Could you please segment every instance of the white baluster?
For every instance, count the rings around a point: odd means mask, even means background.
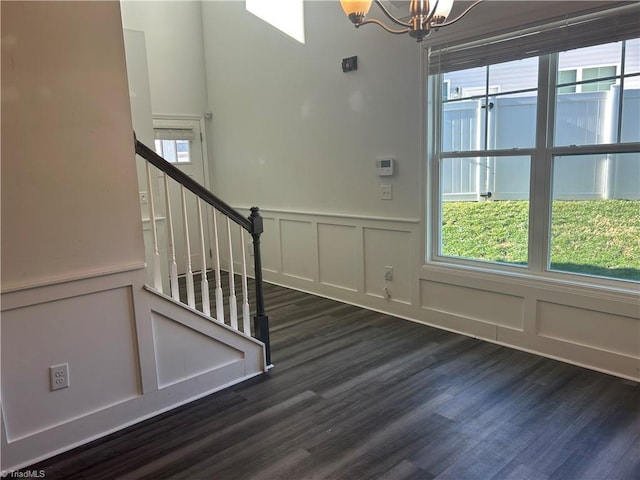
[[[183,186],[181,186],[181,195],[183,215],[184,239],[185,240],[186,256],[187,269],[186,274],[187,298],[187,303],[191,308],[195,308],[195,301],[193,277],[191,261],[191,251],[190,247],[188,225],[187,210],[185,194],[185,190]]]
[[[246,263],[246,257],[244,235],[244,230],[240,226],[240,236],[242,255],[242,277],[243,299],[242,307],[243,321],[243,330],[246,335],[251,335],[250,328],[250,311],[248,297],[247,272]]]
[[[217,320],[224,323],[224,315],[223,292],[221,286],[220,267],[218,235],[217,222],[217,211],[213,209],[214,250],[215,270],[215,275],[216,287],[215,291],[216,311],[216,316]]]
[[[148,186],[149,218],[151,228],[153,245],[153,250],[152,265],[154,281],[154,287],[157,291],[162,292],[162,283],[160,262],[160,258],[156,225],[153,190],[153,186],[151,176],[150,166],[148,162],[146,162],[146,173]]]
[[[199,228],[201,250],[202,264],[201,283],[202,303],[203,313],[210,317],[209,284],[207,278],[206,251],[204,232],[202,214],[201,200],[197,197],[197,205]]]
[[[179,293],[178,274],[176,258],[175,243],[171,208],[170,207],[170,198],[168,177],[165,173],[164,178],[164,185],[166,205],[168,237],[168,246],[170,258],[170,288],[172,299],[179,301]]]
[[[227,216],[227,227],[229,250],[229,285],[230,291],[229,300],[230,322],[232,328],[238,330],[237,308],[234,279],[233,254],[231,231],[231,227],[229,218]]]

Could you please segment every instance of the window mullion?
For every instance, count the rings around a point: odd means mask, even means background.
[[[529,267],[532,271],[539,272],[546,270],[548,263],[550,224],[550,208],[552,160],[548,146],[552,143],[553,128],[555,117],[555,91],[557,71],[557,54],[543,56],[539,57],[537,116],[536,121],[536,146],[531,161],[530,186],[530,203],[529,216],[530,220],[529,239]]]
[[[626,46],[627,42],[623,41],[621,46],[620,75],[620,83],[618,93],[617,129],[616,134],[616,143],[621,143],[622,137],[622,126],[623,104],[624,100],[625,76]]]

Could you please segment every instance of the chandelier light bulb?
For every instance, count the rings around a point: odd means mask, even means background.
[[[341,7],[345,13],[353,23],[357,24],[363,21],[365,16],[369,11],[371,7],[373,0],[340,0]]]

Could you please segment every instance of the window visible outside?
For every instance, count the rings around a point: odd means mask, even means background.
[[[519,170],[528,173],[521,178],[515,179],[524,184],[524,188],[528,189],[528,175],[530,156],[510,156],[506,157],[449,158],[442,159],[441,170],[442,179],[441,214],[441,255],[477,260],[522,265],[527,265],[528,258],[529,202],[525,200],[492,200],[494,188],[486,186],[510,182],[508,171]],[[456,193],[466,197],[476,196],[479,190],[481,200],[455,200]],[[478,189],[478,182],[485,184]],[[506,178],[496,176],[498,172]]]
[[[190,140],[175,140],[155,139],[155,148],[157,153],[171,163],[186,163],[190,162]]]
[[[627,154],[555,156],[553,160],[552,227],[551,233],[550,268],[554,270],[633,280],[640,280],[640,203],[638,190],[640,186],[640,156],[636,153]],[[593,191],[590,195],[585,191],[586,183],[579,187],[580,183],[595,179],[603,183],[593,185]],[[577,179],[575,172],[583,172]],[[592,198],[579,200],[580,196]],[[568,193],[572,186],[575,192]]]
[[[572,67],[578,72],[573,85],[575,93],[569,95],[557,94],[555,105],[556,118],[553,145],[572,149],[572,145],[612,145],[609,152],[552,156],[552,187],[550,253],[549,269],[553,270],[640,281],[640,153],[617,153],[614,149],[616,144],[640,141],[640,79],[638,75],[640,59],[640,40],[601,45],[558,53],[558,69]],[[558,94],[562,88],[559,75]],[[593,62],[600,62],[601,66],[593,66]]]
[[[520,266],[535,271],[552,271],[640,281],[640,96],[640,39],[634,39],[521,60],[435,75],[432,86],[444,92],[440,86],[446,84],[447,95],[439,99],[439,132],[436,150],[439,175],[434,180],[439,202],[437,208],[436,257],[444,261],[449,258]],[[546,176],[549,187],[545,188],[531,182],[530,172],[541,164],[548,164]],[[554,79],[547,85],[537,85],[540,68],[550,69],[539,77]],[[543,124],[540,119],[556,119],[550,129]],[[534,216],[538,220],[535,231],[531,231]]]
[[[538,58],[524,60],[447,73],[443,75],[443,81],[449,83],[451,90],[459,94],[443,99],[441,139],[442,157],[440,167],[440,196],[441,210],[440,255],[485,261],[522,265],[528,264],[529,201],[529,175],[531,155],[513,155],[513,148],[532,149],[535,144],[535,135]],[[492,155],[480,154],[490,149]]]

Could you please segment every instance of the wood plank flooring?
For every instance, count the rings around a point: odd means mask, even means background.
[[[28,468],[46,472],[46,479],[262,479],[267,480],[346,479],[563,480],[640,479],[640,386],[632,382],[295,291],[266,284],[266,305],[270,316],[274,369],[269,373]]]

